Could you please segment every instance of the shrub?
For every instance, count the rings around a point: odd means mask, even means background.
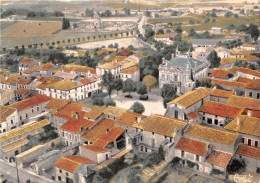
[[[164,182],[164,179],[165,181],[168,175],[168,173],[166,173],[164,174],[160,177],[158,179],[156,182],[156,183],[160,183]]]
[[[229,165],[227,167],[227,172],[230,174],[241,173],[245,171],[246,167],[246,165],[244,159],[239,160],[237,159],[233,159]]]
[[[148,155],[144,160],[143,163],[145,168],[146,167],[152,167],[154,165],[158,165],[163,159],[164,161],[164,157],[158,153],[157,152],[153,152],[149,154]]]
[[[189,168],[194,168],[196,165],[197,164],[192,162],[188,160],[187,159],[187,164]]]

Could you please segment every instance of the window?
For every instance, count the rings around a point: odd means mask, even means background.
[[[175,82],[176,81],[178,81],[178,76],[176,74],[174,77]]]
[[[26,118],[28,118],[28,114],[26,114]]]
[[[199,170],[199,165],[197,163],[197,170]]]
[[[146,146],[145,148],[145,152],[149,151],[148,150]]]
[[[141,151],[143,151],[143,146],[141,146]]]
[[[69,133],[69,138],[72,139],[71,133],[70,135]]]
[[[61,181],[62,180],[60,176],[58,176],[58,181]]]
[[[37,107],[37,111],[39,111],[39,107]]]
[[[138,132],[138,128],[136,128],[136,132]]]
[[[142,141],[143,140],[143,136],[140,136],[140,141]]]
[[[170,137],[170,142],[172,142],[172,137]]]
[[[68,173],[66,171],[66,176],[68,176]]]
[[[34,113],[34,110],[32,108],[32,113]]]
[[[106,160],[108,160],[108,154],[106,154]]]
[[[165,74],[162,74],[162,80],[165,80]]]
[[[178,111],[176,109],[175,112],[174,117],[177,118],[178,118]]]
[[[181,151],[181,157],[184,157],[184,151]]]
[[[11,120],[11,124],[13,124],[13,120]]]
[[[202,120],[205,121],[205,117],[203,115]]]
[[[248,139],[248,145],[251,146],[252,144],[252,143],[251,139]]]
[[[215,125],[218,125],[218,119],[215,119],[214,122]]]
[[[252,97],[252,92],[249,92],[249,97]]]
[[[212,119],[210,118],[208,118],[207,121],[208,124],[212,124]]]
[[[22,116],[20,116],[20,120],[22,120]]]
[[[170,75],[167,75],[167,79],[169,82],[170,78]]]
[[[60,168],[59,172],[62,173],[62,170]]]
[[[260,93],[257,93],[257,99],[260,99]]]
[[[260,141],[255,141],[255,147],[258,148],[259,142]]]
[[[199,155],[196,155],[196,161],[199,161]]]
[[[245,138],[242,138],[242,142],[244,145],[245,141]]]
[[[152,132],[152,135],[154,135],[154,132]]]
[[[151,139],[151,146],[154,147],[155,145],[155,139]]]

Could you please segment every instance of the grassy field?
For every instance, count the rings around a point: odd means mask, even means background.
[[[21,21],[10,25],[1,30],[1,36],[4,37],[19,37],[38,36],[44,36],[54,34],[52,33],[56,32],[61,29],[61,22],[54,22],[36,21],[29,21],[25,20],[27,21]]]
[[[197,31],[209,30],[213,27],[217,27],[226,28],[231,24],[233,24],[236,26],[238,26],[242,24],[247,24],[245,25],[252,23],[256,24],[260,26],[259,18],[257,15],[248,17],[242,17],[236,18],[232,16],[233,17],[217,17],[215,18],[216,22],[212,22],[213,17],[210,17],[210,22],[206,23],[204,23],[207,17],[202,15],[189,14],[183,17],[174,18],[150,19],[147,22],[153,24],[161,22],[162,23],[173,23],[171,24],[178,23],[183,23],[184,25],[189,23],[189,20],[193,20],[197,25],[191,26],[186,26],[188,27],[182,26],[182,28],[184,31],[188,31],[192,28]],[[174,30],[176,29],[176,26],[172,26],[174,27],[170,27]],[[201,22],[197,24],[198,21],[200,21]]]

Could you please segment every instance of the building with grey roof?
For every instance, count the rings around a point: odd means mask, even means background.
[[[216,47],[219,40],[205,39],[194,39],[193,44],[194,47]]]
[[[177,48],[176,52],[176,56],[172,55],[172,59],[168,61],[163,58],[163,62],[159,67],[159,87],[162,88],[164,84],[171,84],[175,86],[177,91],[177,94],[183,94],[192,90],[195,84],[195,81],[207,76],[208,62],[205,62],[192,58],[192,54],[189,50],[188,54],[182,54]]]

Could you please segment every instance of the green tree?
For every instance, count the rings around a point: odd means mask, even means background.
[[[164,34],[164,30],[163,29],[159,29],[157,32],[157,34]]]
[[[161,95],[163,99],[163,104],[165,108],[167,107],[167,103],[171,101],[175,98],[177,97],[176,94],[176,88],[172,85],[168,84],[164,84],[161,90]]]
[[[138,82],[136,85],[136,90],[138,94],[142,95],[147,94],[147,89],[146,85],[142,82]]]
[[[179,24],[176,28],[176,32],[178,33],[182,33],[182,29],[180,25]]]
[[[123,90],[124,94],[126,92],[128,92],[130,96],[130,93],[135,91],[136,90],[134,82],[130,79],[128,79],[124,81],[123,84]]]
[[[109,83],[110,85],[114,79],[114,77],[110,71],[108,73],[106,70],[102,76],[102,79],[101,86],[108,87]]]
[[[192,36],[191,37],[196,35],[196,32],[193,28],[189,31],[188,36]]]
[[[259,32],[258,27],[257,25],[251,23],[248,28],[248,34],[250,34],[252,39],[255,41],[257,40],[259,36]]]
[[[144,106],[142,106],[144,105],[138,102],[135,102],[130,109],[134,111],[133,112],[140,114],[142,114],[145,110]]]
[[[114,88],[117,92],[118,95],[118,91],[122,90],[123,86],[123,80],[121,79],[115,79],[113,82]]]
[[[194,21],[190,19],[189,22],[190,24],[194,24],[195,22]]]
[[[67,19],[64,17],[63,16],[62,23],[62,30],[64,30],[70,28],[70,23],[69,19]]]
[[[219,57],[218,56],[216,51],[214,50],[211,52],[210,53],[207,58],[207,59],[210,63],[210,67],[213,68],[215,68],[219,66],[220,64],[221,58]]]
[[[105,100],[104,104],[106,107],[111,106],[116,106],[116,103],[113,99],[109,98]]]

